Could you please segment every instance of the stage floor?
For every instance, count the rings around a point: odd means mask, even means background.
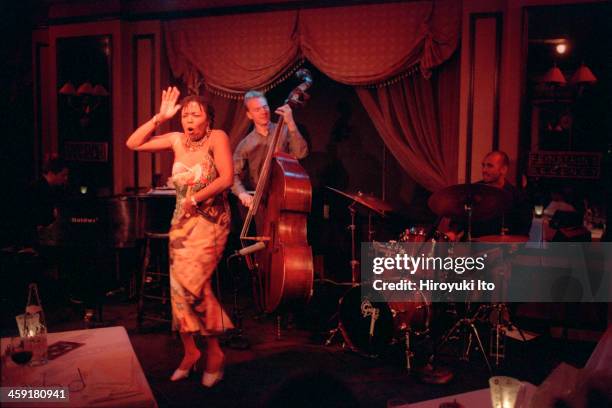
[[[342,337],[338,336],[330,346],[325,346],[326,329],[334,327],[333,312],[339,290],[319,288],[318,293],[325,301],[316,297],[306,313],[295,315],[295,327],[282,329],[280,340],[276,336],[277,325],[274,316],[257,317],[250,299],[243,300],[244,314],[244,332],[251,345],[248,349],[242,350],[226,347],[226,367],[224,380],[212,389],[206,389],[200,385],[201,370],[184,381],[173,383],[167,380],[180,361],[182,350],[179,339],[169,331],[169,325],[147,322],[142,330],[137,330],[136,315],[136,303],[120,297],[109,298],[103,310],[103,325],[123,326],[127,329],[131,342],[156,399],[160,407],[204,406],[209,407],[245,407],[262,406],[284,381],[305,373],[316,373],[294,397],[291,406],[300,406],[301,399],[317,397],[317,402],[301,406],[322,406],[326,403],[345,399],[337,384],[345,384],[361,407],[386,407],[389,400],[415,402],[486,388],[488,384],[489,373],[479,351],[472,351],[469,362],[460,361],[456,353],[458,343],[447,348],[440,358],[440,362],[454,371],[454,379],[447,385],[426,385],[406,372],[403,350],[397,346],[391,347],[378,358],[365,357],[342,347]],[[544,335],[526,344],[508,339],[505,364],[495,372],[499,375],[508,375],[537,385],[562,361],[581,367],[589,356],[596,343],[563,341]],[[51,331],[84,329],[82,305],[60,304],[46,307]],[[222,298],[227,309],[231,312],[231,292]],[[489,332],[480,334],[488,340]]]

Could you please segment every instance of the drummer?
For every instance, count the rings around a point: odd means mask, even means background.
[[[482,179],[478,182],[505,191],[510,199],[503,213],[492,219],[477,221],[472,222],[472,238],[491,235],[528,235],[531,225],[531,210],[524,194],[506,179],[510,163],[508,155],[502,151],[491,151],[485,155],[481,163]],[[451,240],[457,241],[463,239],[467,228],[465,221],[450,220],[448,235]]]

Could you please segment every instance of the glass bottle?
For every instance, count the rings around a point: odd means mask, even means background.
[[[31,344],[33,355],[30,365],[34,366],[39,365],[46,364],[48,360],[47,357],[47,328],[43,309],[36,283],[30,283],[28,289],[28,297],[25,310],[23,335],[25,341]]]

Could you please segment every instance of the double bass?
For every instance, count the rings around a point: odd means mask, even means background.
[[[311,299],[313,288],[313,261],[312,250],[307,241],[307,217],[311,209],[312,191],[309,177],[297,159],[285,153],[276,152],[280,137],[284,129],[284,121],[281,114],[269,146],[260,174],[252,204],[246,216],[240,237],[244,252],[253,252],[247,256],[247,264],[254,274],[254,291],[256,300],[261,310],[268,313],[306,303]],[[313,84],[309,70],[301,69],[295,74],[302,83],[292,91],[285,102],[293,109],[303,105],[308,96],[305,92]],[[256,236],[249,236],[252,220],[255,220]]]

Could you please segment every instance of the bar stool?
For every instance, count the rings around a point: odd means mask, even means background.
[[[140,330],[144,320],[151,320],[159,322],[171,322],[170,290],[169,279],[168,246],[168,241],[169,237],[168,233],[150,232],[145,232],[145,237],[144,254],[141,266],[141,281],[137,313],[137,317],[138,329]]]

